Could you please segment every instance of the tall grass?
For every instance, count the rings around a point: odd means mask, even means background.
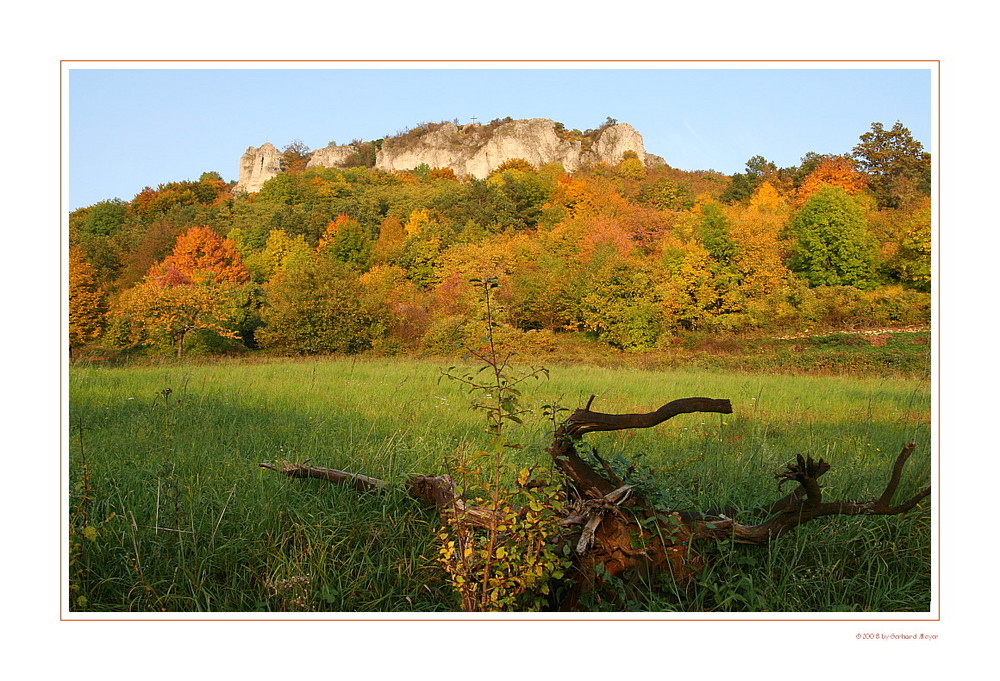
[[[327,359],[121,368],[70,368],[71,607],[89,611],[243,612],[248,611],[427,611],[456,609],[454,598],[434,563],[436,515],[408,497],[401,483],[382,494],[362,493],[317,481],[293,481],[259,468],[258,462],[286,459],[363,473],[399,484],[412,474],[443,472],[445,457],[486,445],[483,418],[472,411],[462,387],[441,378],[437,363],[412,360]],[[834,465],[823,480],[830,498],[862,499],[877,496],[903,443],[918,443],[898,495],[905,496],[928,484],[930,464],[930,382],[908,379],[731,375],[685,370],[658,371],[578,366],[553,369],[550,378],[527,386],[525,399],[539,414],[508,435],[525,446],[510,453],[512,471],[532,462],[547,466],[545,451],[554,425],[541,416],[545,403],[576,409],[595,393],[594,410],[610,412],[649,411],[675,398],[697,396],[731,399],[733,415],[685,414],[650,430],[590,435],[588,441],[607,459],[637,460],[654,474],[664,498],[675,508],[708,509],[732,506],[748,511],[779,496],[772,474],[799,452],[823,457]],[[697,584],[685,592],[650,585],[643,598],[591,603],[594,609],[745,611],[927,611],[930,597],[930,512],[924,507],[904,517],[820,519],[765,548],[719,545]]]

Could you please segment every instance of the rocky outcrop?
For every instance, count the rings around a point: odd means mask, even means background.
[[[425,162],[430,167],[450,167],[458,176],[469,175],[481,179],[510,159],[521,158],[536,166],[554,162],[561,163],[567,171],[572,172],[585,165],[597,163],[618,163],[626,151],[634,151],[643,161],[646,155],[641,135],[628,124],[616,124],[603,129],[591,140],[575,140],[559,133],[555,121],[538,118],[506,122],[494,129],[472,125],[460,127],[447,122],[415,138],[405,136],[385,141],[376,158],[376,167],[385,170],[409,170]]]
[[[281,152],[270,143],[266,143],[257,148],[250,146],[240,159],[239,180],[234,189],[236,193],[244,191],[248,193],[258,192],[266,181],[281,172]]]
[[[344,166],[347,160],[359,150],[355,145],[351,145],[337,146],[331,145],[313,152],[312,153],[306,167],[327,167],[332,168]]]
[[[388,171],[410,170],[423,164],[433,168],[451,168],[457,176],[484,178],[508,160],[522,158],[537,167],[549,163],[560,163],[566,171],[573,172],[585,166],[598,163],[617,164],[629,150],[647,165],[662,163],[664,159],[646,153],[641,135],[627,123],[620,123],[603,127],[584,136],[567,133],[551,119],[512,120],[496,125],[457,125],[449,123],[422,126],[415,130],[383,141],[375,159],[375,168]],[[281,172],[281,153],[267,142],[259,148],[250,147],[241,159],[239,180],[235,191],[257,192],[267,180]],[[329,146],[312,152],[306,167],[344,167],[359,149],[355,144],[343,146]]]

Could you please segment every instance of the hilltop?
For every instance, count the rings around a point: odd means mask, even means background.
[[[482,180],[509,160],[522,159],[538,167],[550,163],[560,163],[567,172],[574,172],[583,167],[601,163],[611,165],[619,163],[627,152],[633,152],[645,166],[663,164],[663,158],[646,153],[642,137],[631,125],[610,120],[595,130],[567,130],[561,123],[542,118],[515,120],[506,118],[486,124],[426,123],[394,136],[368,142],[355,141],[346,145],[331,145],[305,154],[305,167],[342,168],[356,166],[367,166],[386,171],[404,171],[423,165],[433,168],[450,169],[459,177],[469,176]],[[269,142],[258,147],[250,146],[241,157],[236,192],[257,193],[266,181],[287,170],[288,163],[283,158],[283,153]]]

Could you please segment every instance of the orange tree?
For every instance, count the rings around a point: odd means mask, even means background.
[[[189,283],[226,282],[240,284],[248,282],[250,277],[233,240],[224,239],[208,227],[194,226],[178,238],[170,255],[150,270],[150,275],[155,278],[167,278],[174,284]]]
[[[112,308],[112,316],[130,342],[137,344],[162,344],[166,342],[175,347],[178,358],[183,355],[186,340],[192,332],[199,330],[210,331],[224,338],[237,338],[239,321],[243,321],[253,294],[248,284],[250,277],[232,240],[222,238],[207,227],[192,227],[178,239],[171,254],[151,268],[144,281],[123,293]]]
[[[69,339],[71,351],[97,338],[102,331],[105,303],[103,289],[97,282],[93,267],[86,259],[80,247],[70,248],[69,261]]]
[[[815,168],[806,176],[797,190],[796,197],[796,204],[801,205],[825,185],[835,186],[844,189],[847,194],[852,196],[866,189],[868,177],[857,170],[855,160],[842,156],[825,156],[820,159]]]

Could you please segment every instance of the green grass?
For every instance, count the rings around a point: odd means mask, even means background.
[[[72,535],[71,600],[75,609],[91,611],[220,612],[271,611],[439,611],[455,609],[454,597],[433,561],[436,514],[408,497],[401,483],[411,474],[444,472],[445,458],[486,446],[482,419],[458,384],[438,379],[445,364],[430,361],[323,359],[116,368],[71,366],[69,443],[72,526],[94,529]],[[654,429],[588,436],[604,458],[635,459],[654,473],[664,498],[675,508],[709,509],[730,506],[748,510],[779,497],[773,475],[799,452],[823,457],[834,465],[823,481],[829,498],[867,499],[879,495],[894,457],[906,442],[918,443],[898,493],[903,497],[928,484],[930,473],[930,381],[910,378],[723,374],[700,370],[655,370],[577,366],[553,368],[550,379],[530,383],[524,400],[540,414],[509,434],[525,447],[510,454],[512,471],[530,463],[545,465],[552,424],[541,417],[541,405],[556,403],[573,410],[595,393],[594,410],[612,412],[649,411],[675,398],[697,396],[731,399],[734,414],[684,414]],[[903,517],[820,518],[766,548],[720,545],[711,549],[712,560],[696,584],[682,594],[668,585],[629,593],[627,602],[591,602],[593,609],[673,611],[928,611],[930,598],[930,513],[927,504]],[[362,493],[317,481],[292,481],[256,465],[284,458],[368,474],[394,483],[387,494]],[[83,461],[89,469],[90,501],[84,503]]]

